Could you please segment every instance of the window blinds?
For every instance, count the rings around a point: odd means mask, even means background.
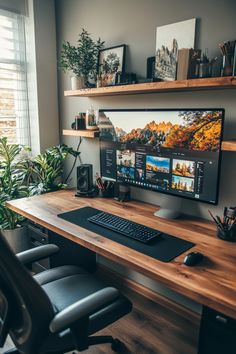
[[[30,145],[29,122],[28,104],[26,63],[25,50],[24,19],[22,15],[17,14],[6,11],[0,9],[0,137],[7,136],[10,143],[18,143]]]

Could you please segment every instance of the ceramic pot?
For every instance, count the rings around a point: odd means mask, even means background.
[[[14,253],[18,253],[26,250],[29,249],[29,241],[28,237],[27,226],[23,226],[12,230],[1,230],[1,232],[2,236],[6,239],[8,243],[14,252]]]
[[[79,77],[74,76],[72,77],[71,78],[71,89],[74,90],[78,90],[86,87],[86,81],[84,77],[83,76]]]

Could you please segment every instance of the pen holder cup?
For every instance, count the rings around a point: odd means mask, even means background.
[[[222,59],[221,76],[231,76],[233,73],[233,56],[229,54],[227,55],[223,55]]]
[[[111,186],[111,187],[104,190],[101,190],[99,191],[100,197],[105,198],[113,198],[114,196],[114,186]]]
[[[218,229],[217,232],[217,236],[221,239],[227,241],[236,242],[236,225],[231,226],[233,227],[224,227],[224,229]]]
[[[195,71],[196,77],[200,78],[204,78],[211,77],[212,75],[212,63],[197,63],[196,68],[196,73]]]

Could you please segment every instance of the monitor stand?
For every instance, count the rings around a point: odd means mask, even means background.
[[[161,204],[160,209],[154,213],[154,216],[157,216],[161,218],[170,219],[175,219],[179,217],[181,213],[182,199],[182,198],[170,196],[169,196],[165,198],[165,199]]]

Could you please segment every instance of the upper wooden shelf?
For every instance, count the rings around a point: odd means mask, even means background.
[[[112,86],[96,88],[89,88],[77,90],[72,90],[64,91],[64,95],[68,97],[92,97],[105,96],[124,95],[135,94],[154,93],[163,92],[186,91],[200,90],[221,89],[225,89],[236,88],[236,76],[231,76],[227,77],[219,77],[187,80],[175,81],[154,82],[150,83],[143,83],[127,85]]]
[[[93,130],[78,130],[68,129],[64,129],[63,131],[63,135],[72,136],[77,136],[89,138],[95,138],[99,136],[99,130],[91,131]]]

